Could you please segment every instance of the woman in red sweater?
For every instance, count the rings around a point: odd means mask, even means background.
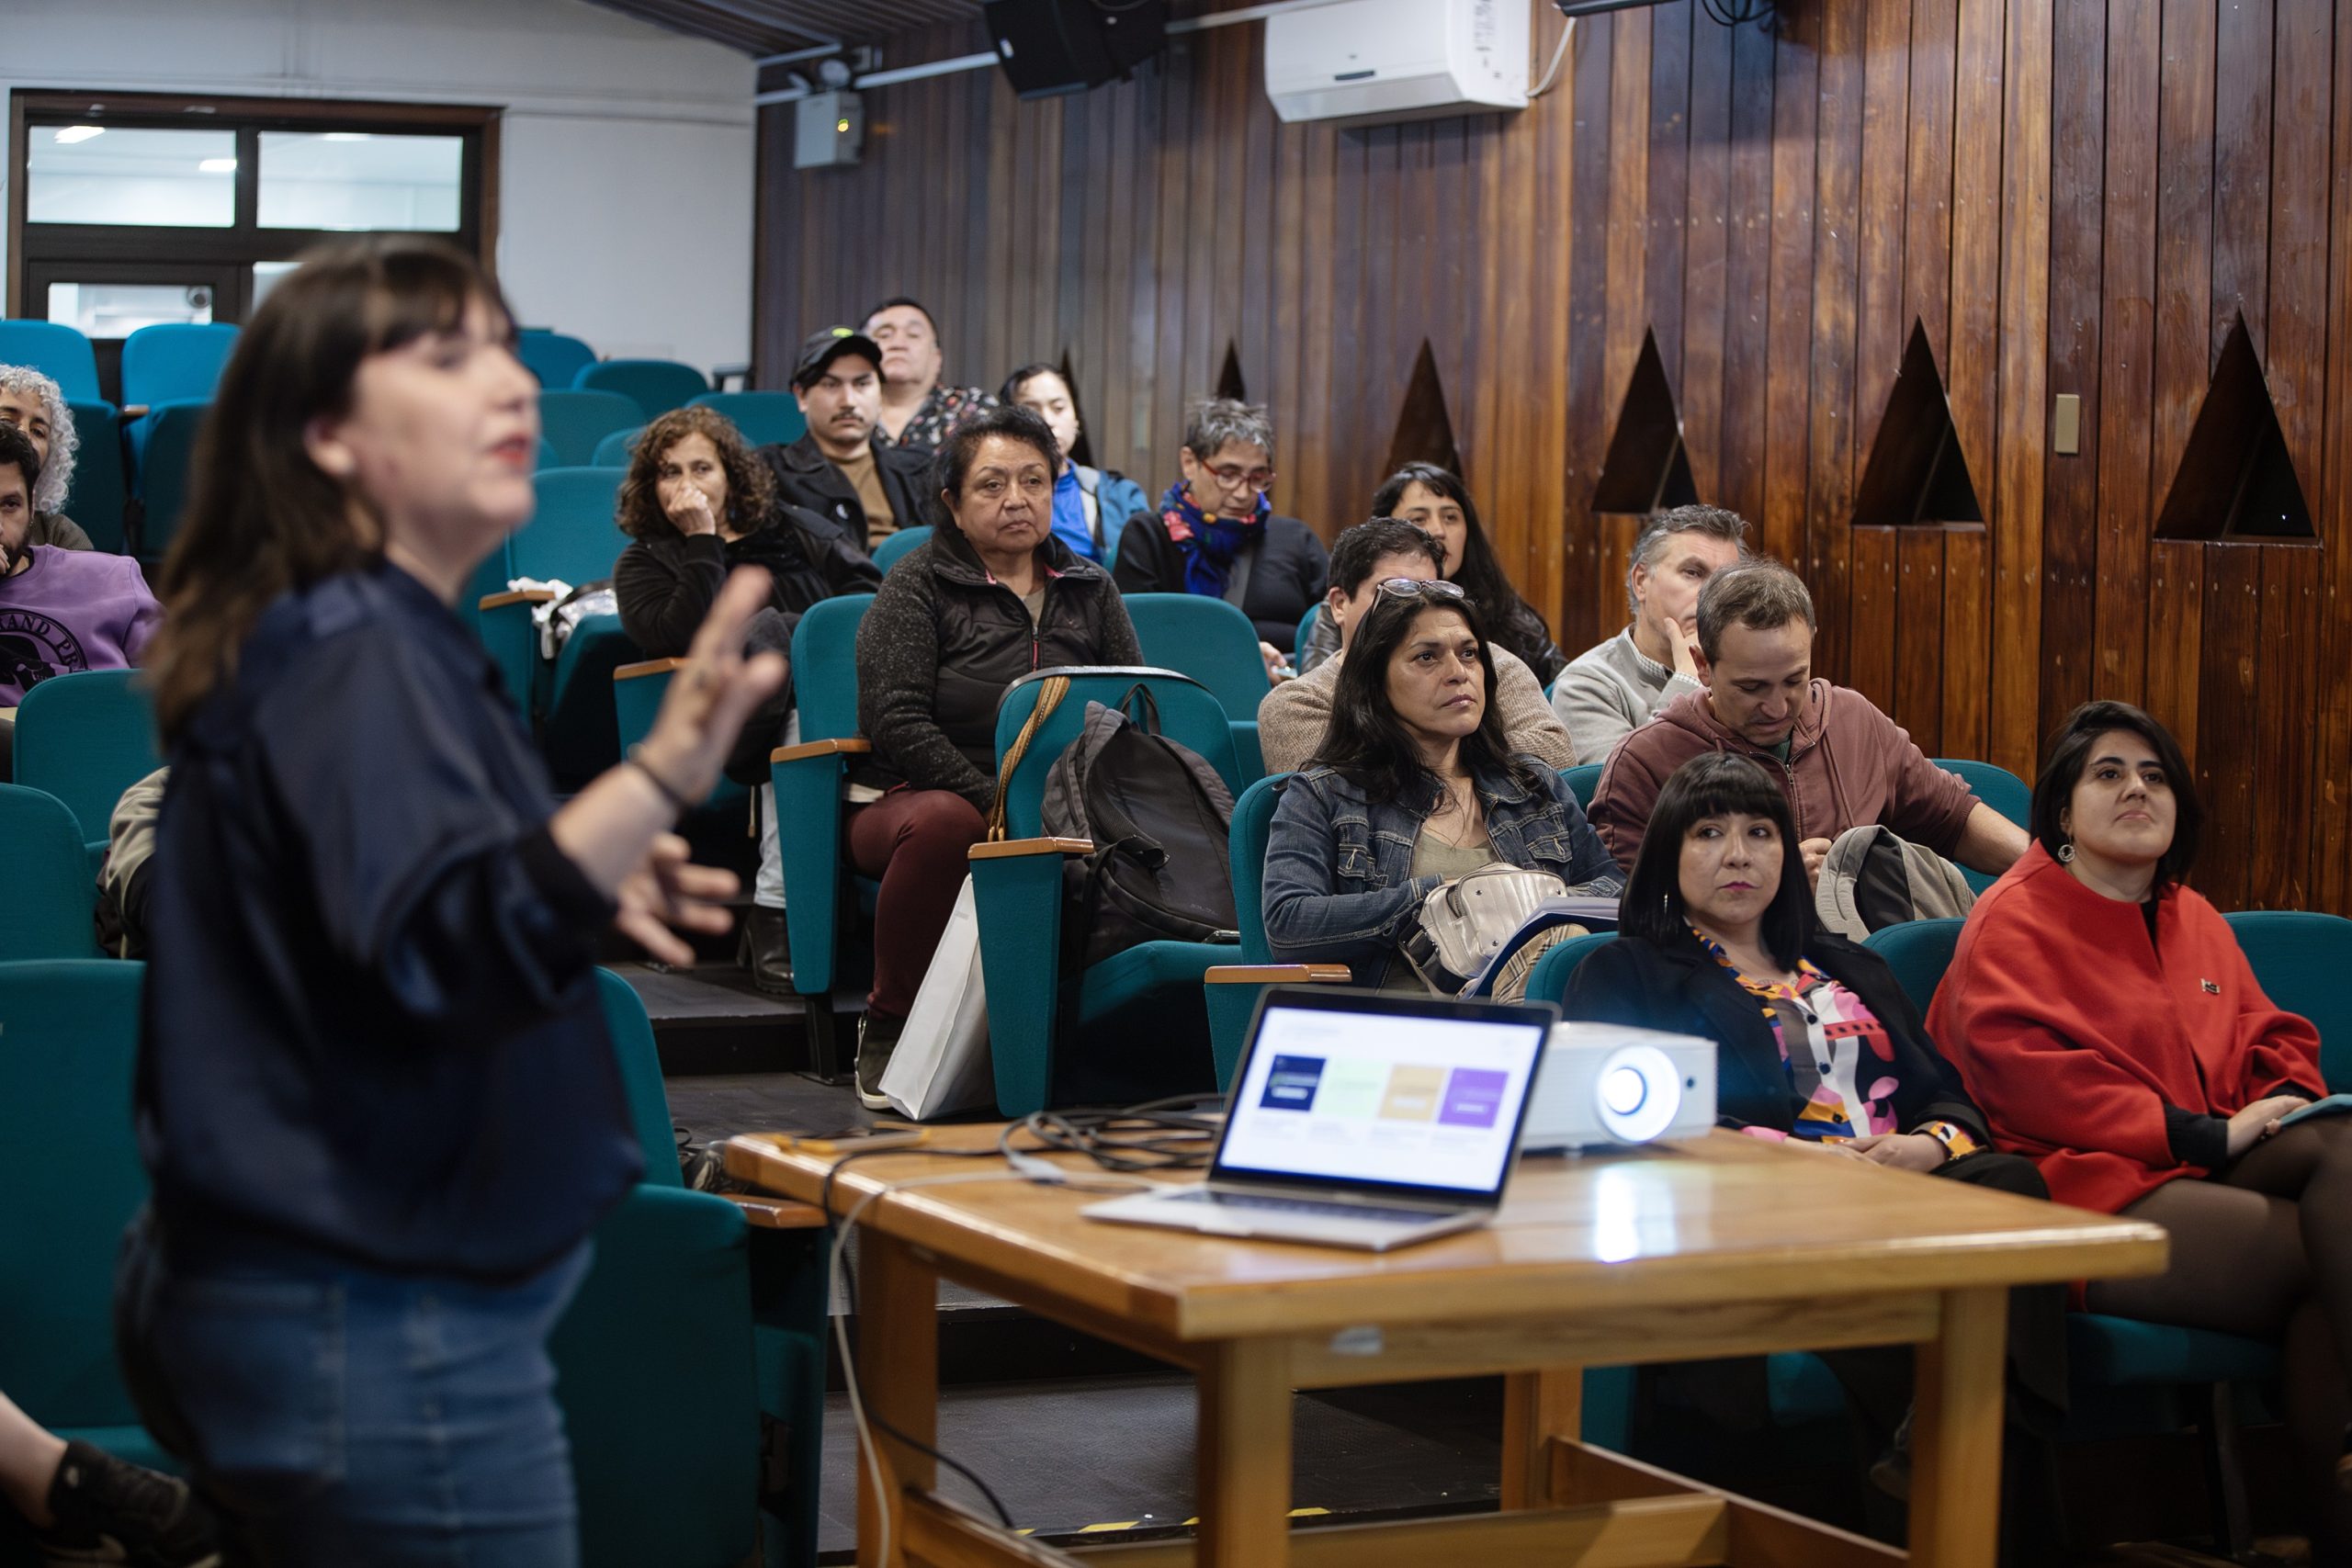
[[[1929,1027],[1988,1118],[1997,1146],[2033,1157],[2056,1201],[2161,1223],[2172,1235],[2171,1267],[2159,1277],[2091,1283],[2086,1303],[2098,1312],[2283,1340],[2299,1374],[2285,1379],[2290,1425],[2325,1504],[2321,1562],[2352,1562],[2352,1457],[2346,1453],[2346,1365],[2352,1365],[2352,1120],[2323,1116],[2281,1130],[2280,1118],[2325,1092],[2313,1025],[2268,1001],[2222,917],[2184,881],[2195,853],[2200,813],[2178,745],[2154,719],[2127,704],[2097,701],[2075,710],[2055,737],[2032,797],[2032,847],[1975,905],[1930,1012]]]

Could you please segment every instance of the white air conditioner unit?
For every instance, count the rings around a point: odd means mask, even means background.
[[[1370,125],[1488,111],[1521,109],[1528,105],[1531,8],[1527,0],[1334,0],[1272,15],[1265,25],[1265,73],[1268,92],[1280,118],[1286,122],[1318,120]]]

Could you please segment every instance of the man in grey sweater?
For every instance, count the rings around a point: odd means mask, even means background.
[[[1297,771],[1324,740],[1343,656],[1355,626],[1368,611],[1382,581],[1398,578],[1418,581],[1436,581],[1441,574],[1444,548],[1432,536],[1413,525],[1395,518],[1376,518],[1342,532],[1331,553],[1329,591],[1322,608],[1340,631],[1341,650],[1300,678],[1282,682],[1262,700],[1258,710],[1261,753],[1270,774]],[[1513,751],[1528,753],[1555,770],[1572,766],[1577,759],[1567,734],[1545,705],[1541,684],[1525,663],[1502,648],[1490,644],[1496,672],[1495,703]]]
[[[1695,664],[1695,616],[1699,593],[1713,572],[1747,558],[1746,519],[1723,508],[1691,503],[1657,514],[1637,537],[1626,584],[1631,624],[1618,635],[1573,660],[1554,682],[1550,705],[1584,762],[1602,763],[1621,739],[1678,699],[1701,689]]]

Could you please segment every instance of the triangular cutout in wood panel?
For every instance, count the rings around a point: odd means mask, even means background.
[[[1217,398],[1247,402],[1249,398],[1235,344],[1229,340],[1221,369],[1217,378],[1215,394]]]
[[[1431,463],[1460,478],[1462,466],[1430,343],[1424,338],[1416,359],[1392,440],[1385,472],[1394,473],[1411,462]]]
[[[1593,495],[1592,510],[1604,513],[1651,513],[1700,500],[1684,446],[1679,412],[1652,330],[1647,329],[1631,378]]]
[[[2317,544],[2318,538],[2306,496],[2298,478],[2242,311],[2228,334],[2157,523],[2155,537],[2184,540],[2242,539]]]
[[[1856,526],[1983,524],[1984,513],[1954,427],[1944,386],[1922,323],[1916,320],[1900,371],[1892,389],[1857,493],[1852,524]]]
[[[1069,351],[1066,347],[1061,355],[1057,372],[1069,392],[1073,412],[1077,418],[1079,434],[1068,456],[1072,462],[1087,468],[1096,467],[1091,451],[1090,428],[1080,396],[1078,381],[1074,374]]]

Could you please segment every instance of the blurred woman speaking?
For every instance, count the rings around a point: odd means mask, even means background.
[[[537,423],[533,379],[512,355],[513,321],[494,285],[470,258],[440,242],[394,237],[315,251],[244,327],[198,444],[189,507],[163,576],[166,619],[149,662],[171,772],[152,869],[150,967],[135,1107],[153,1197],[127,1244],[118,1301],[127,1375],[151,1429],[187,1461],[243,1562],[561,1564],[576,1562],[576,1506],[545,1339],[588,1267],[590,1230],[642,1169],[593,978],[595,939],[610,924],[673,962],[691,955],[668,926],[722,931],[732,875],[693,868],[669,826],[709,788],[745,715],[782,680],[780,660],[741,657],[744,623],[768,598],[763,573],[741,572],[717,599],[647,740],[560,808],[490,660],[453,607],[475,567],[531,515]]]

